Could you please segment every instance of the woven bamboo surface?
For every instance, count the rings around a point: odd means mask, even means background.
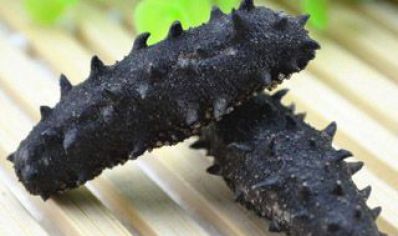
[[[95,54],[109,64],[119,60],[130,51],[135,33],[132,26],[131,17],[132,0],[114,0],[111,6],[100,0],[81,1],[73,18],[74,24],[45,28],[32,24],[24,11],[20,0],[0,0],[0,235],[280,235],[267,232],[268,223],[237,204],[221,178],[208,175],[205,170],[211,163],[211,158],[205,157],[204,153],[190,150],[188,146],[193,138],[180,145],[155,150],[139,159],[105,172],[99,177],[78,189],[44,202],[38,197],[30,196],[16,178],[11,165],[5,158],[27,134],[39,118],[39,105],[54,105],[59,98],[58,75],[63,72],[76,85],[88,76],[90,58]],[[336,146],[352,150],[356,159],[364,160],[366,167],[353,177],[360,188],[371,185],[374,190],[368,202],[370,206],[383,206],[383,212],[377,221],[382,231],[398,236],[398,5],[387,1],[376,1],[358,5],[346,5],[333,1],[330,26],[325,32],[312,31],[312,35],[321,43],[322,49],[306,71],[296,75],[283,86],[292,89],[284,102],[297,104],[298,110],[307,112],[307,121],[321,129],[332,121],[337,121],[339,127],[335,142]],[[293,0],[271,1],[259,1],[255,3],[298,13]]]

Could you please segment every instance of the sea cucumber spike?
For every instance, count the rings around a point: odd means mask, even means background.
[[[378,211],[373,212],[366,204],[365,196],[370,194],[369,190],[359,191],[352,179],[351,170],[357,171],[359,164],[352,164],[341,160],[341,156],[347,156],[348,151],[336,151],[330,143],[330,138],[302,121],[277,99],[264,93],[250,99],[241,106],[236,108],[234,112],[224,116],[222,120],[203,128],[200,133],[200,140],[208,142],[207,150],[212,153],[215,163],[222,168],[222,176],[228,186],[236,195],[238,189],[239,203],[253,211],[258,215],[272,221],[290,236],[315,235],[347,235],[380,236],[374,217]],[[245,151],[237,148],[229,148],[232,143],[243,143],[251,147]],[[296,126],[290,126],[288,120],[292,118],[296,120]],[[340,157],[338,162],[334,161],[336,154]],[[309,146],[310,140],[314,140],[314,144]]]
[[[333,160],[337,162],[339,162],[347,158],[352,156],[352,153],[350,151],[343,149],[336,151],[334,156],[333,157],[334,159]]]
[[[264,180],[258,183],[254,184],[251,188],[253,190],[264,188],[269,189],[273,189],[281,186],[282,185],[281,181],[283,181],[277,176],[271,176],[269,177],[268,177]]]
[[[63,145],[63,147],[66,153],[68,153],[68,152],[72,146],[72,145],[76,143],[78,134],[78,129],[76,128],[72,128],[72,129],[67,131],[64,136]]]
[[[232,21],[235,31],[239,34],[240,34],[245,31],[246,27],[245,23],[244,23],[242,18],[241,17],[238,13],[238,11],[232,11],[231,15],[232,17]]]
[[[243,104],[257,91],[271,89],[295,72],[285,68],[285,64],[294,58],[302,70],[315,56],[315,50],[304,48],[303,43],[311,39],[306,29],[298,24],[294,17],[286,15],[288,28],[284,31],[276,30],[272,25],[279,16],[276,12],[263,6],[250,11],[241,9],[222,17],[215,18],[205,24],[183,31],[178,22],[171,27],[170,33],[174,37],[168,37],[156,44],[147,47],[148,34],[141,35],[135,40],[132,50],[121,61],[106,67],[96,56],[92,60],[92,70],[88,79],[76,86],[56,104],[49,118],[39,122],[20,145],[15,153],[14,167],[18,178],[31,193],[50,195],[77,187],[85,181],[76,181],[76,177],[85,170],[88,181],[101,173],[103,169],[113,167],[133,158],[131,150],[139,144],[146,151],[163,144],[176,143],[198,133],[200,128],[215,120],[214,115],[219,119],[234,108]],[[65,132],[77,127],[79,131],[77,143],[73,144],[66,153],[63,148]],[[37,168],[41,174],[33,181],[27,182],[20,173],[26,167]],[[40,134],[48,128],[55,128],[59,134],[59,138],[49,143],[42,138]],[[215,102],[219,98],[223,98],[228,106],[224,112],[222,105],[214,114]],[[271,74],[271,80],[262,82],[256,77],[260,71]],[[187,119],[195,122],[187,125]],[[182,100],[185,106],[179,106]]]
[[[335,135],[337,130],[337,126],[336,122],[332,122],[321,132],[332,139]]]
[[[105,69],[106,68],[104,64],[99,58],[98,56],[93,56],[91,60],[91,67],[90,78],[96,79],[97,77],[98,79],[98,75],[102,73]]]
[[[37,177],[39,174],[38,170],[37,170],[33,168],[27,168],[26,170],[25,168],[22,174],[28,181],[30,181]]]
[[[243,152],[247,152],[252,150],[252,146],[251,148],[248,144],[242,142],[242,143],[233,142],[229,144],[228,143],[227,148],[228,148],[238,151]]]
[[[136,37],[136,38],[133,44],[133,51],[136,51],[141,49],[146,48],[148,47],[147,42],[150,36],[150,34],[149,32],[145,32],[140,34]]]
[[[53,109],[47,106],[42,106],[40,107],[41,119],[44,120],[51,114],[52,110]]]
[[[241,10],[251,10],[255,8],[253,1],[254,0],[242,0],[239,8]]]
[[[359,162],[355,162],[347,163],[348,168],[351,174],[352,175],[353,175],[363,168],[364,164],[365,163],[361,161]]]
[[[335,184],[335,186],[333,190],[332,191],[333,194],[340,196],[344,195],[344,192],[341,180],[337,180]]]
[[[282,89],[278,91],[272,95],[272,97],[274,100],[281,101],[284,96],[289,92],[289,89]]]
[[[114,106],[110,105],[109,105],[104,108],[103,108],[101,112],[102,116],[103,119],[105,123],[110,123],[112,122],[114,117],[115,117],[115,111]]]
[[[360,190],[360,194],[361,194],[365,201],[367,201],[370,195],[372,190],[371,186],[368,186],[364,188],[365,189]]]
[[[12,154],[8,155],[7,160],[11,162],[14,162],[14,159],[15,157],[13,152]]]
[[[278,30],[282,30],[281,31],[285,30],[288,25],[288,18],[285,16],[280,16],[274,23],[274,28]]]
[[[277,220],[272,220],[269,226],[269,231],[272,232],[276,232],[274,233],[280,232],[282,231],[282,227],[281,226]]]
[[[353,214],[355,218],[359,219],[361,218],[363,214],[362,213],[362,207],[360,205],[356,205],[354,209],[354,214]]]
[[[185,112],[186,113],[184,119],[184,121],[187,126],[191,126],[200,125],[200,119],[197,108],[192,105],[190,107],[189,105]]]
[[[168,38],[175,38],[181,35],[182,35],[183,31],[183,28],[180,21],[175,21],[171,26],[169,30],[169,33]]]
[[[287,107],[289,111],[290,111],[293,115],[296,110],[296,105],[293,103],[291,104]]]
[[[209,143],[206,141],[200,139],[190,145],[191,148],[196,149],[204,149],[209,147]]]
[[[306,221],[310,220],[311,217],[308,215],[307,211],[302,211],[296,214],[294,214],[292,218],[295,220]]]
[[[221,119],[223,115],[225,115],[227,112],[227,107],[228,105],[226,99],[222,98],[218,98],[214,103],[213,108],[213,113],[214,117],[217,121]]]
[[[287,68],[288,70],[297,72],[300,71],[300,67],[298,65],[298,61],[297,63],[296,59],[293,58],[286,66],[286,70]]]
[[[131,160],[133,160],[137,158],[137,156],[141,155],[146,151],[145,147],[146,146],[141,143],[137,143],[131,151],[129,152],[128,157]]]
[[[42,132],[41,135],[41,136],[44,140],[44,141],[49,143],[55,139],[58,135],[58,133],[52,128],[48,128],[48,129]]]
[[[290,128],[294,127],[293,128],[297,126],[298,122],[296,118],[293,116],[289,114],[287,114],[286,117],[286,121],[288,122],[286,122],[288,129],[290,126]],[[289,107],[288,109],[290,109]]]
[[[207,168],[207,170],[206,170],[209,174],[219,176],[222,174],[222,170],[220,166],[216,164],[213,165]]]
[[[299,121],[304,121],[306,117],[307,114],[304,112],[302,113],[300,113],[296,115],[297,119],[301,120]]]
[[[239,190],[241,189],[236,189],[234,193],[234,200],[235,202],[239,202],[243,201],[244,197],[244,195],[243,191]]]
[[[82,172],[82,174],[81,172],[77,178],[77,180],[79,183],[86,180],[87,178],[87,174],[84,172]]]
[[[261,83],[266,84],[270,84],[272,81],[272,77],[270,73],[269,72],[264,70],[264,71],[261,72],[258,78],[259,79]]]
[[[155,81],[161,78],[163,74],[165,74],[160,68],[151,63],[151,64],[148,65],[147,70],[147,74],[148,74],[150,79],[154,81]]]
[[[310,17],[310,15],[306,14],[304,15],[297,16],[297,20],[298,22],[301,26],[305,26],[308,21]]]
[[[269,144],[268,149],[270,150],[270,154],[271,156],[275,156],[277,152],[276,137],[273,136],[269,142]]]
[[[311,40],[306,40],[303,44],[303,48],[309,49],[312,50],[318,50],[322,47],[315,41],[310,39]]]
[[[46,201],[50,196],[50,195],[42,193],[42,194],[39,195],[43,201]]]
[[[380,214],[382,210],[383,209],[379,206],[380,207],[376,207],[371,210],[372,212],[373,218],[376,219],[377,219]]]
[[[211,12],[210,21],[212,21],[221,17],[225,15],[218,6],[213,6]]]
[[[119,101],[119,97],[120,99],[118,92],[115,90],[117,89],[105,88],[104,87],[103,92],[104,97],[105,97],[110,100],[110,101],[115,102]]]
[[[69,80],[67,78],[64,74],[61,74],[59,82],[60,83],[61,93],[61,98],[65,97],[69,92],[72,88],[73,87]]]
[[[311,198],[312,192],[308,184],[308,183],[305,182],[301,185],[300,194],[303,200],[307,201]]]

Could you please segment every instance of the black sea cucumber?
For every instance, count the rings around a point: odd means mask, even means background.
[[[368,236],[385,235],[378,231],[375,221],[380,212],[381,208],[369,209],[365,203],[370,193],[370,186],[359,191],[350,177],[363,167],[363,162],[349,163],[342,160],[352,155],[348,150],[335,150],[332,146],[332,141],[336,128],[335,123],[330,124],[324,131],[317,131],[303,121],[304,114],[295,115],[292,107],[284,107],[279,101],[287,91],[282,90],[271,96],[263,94],[253,98],[217,123],[204,128],[201,132],[200,139],[191,147],[207,149],[209,155],[214,156],[214,165],[208,168],[209,173],[222,176],[234,193],[236,200],[261,216],[271,220],[270,231],[284,231],[289,235],[313,235]]]
[[[304,27],[308,17],[304,16],[294,17],[262,7],[254,7],[252,0],[244,0],[239,8],[227,16],[217,8],[213,8],[210,21],[202,26],[184,31],[180,23],[176,22],[171,26],[168,37],[164,41],[152,46],[147,46],[148,33],[141,34],[135,40],[132,52],[120,62],[107,67],[96,57],[92,58],[91,73],[87,80],[73,87],[63,75],[60,80],[62,96],[59,103],[53,108],[41,107],[42,118],[14,153],[9,156],[9,160],[13,162],[19,179],[31,193],[41,195],[44,200],[52,194],[76,187],[100,174],[104,168],[111,167],[137,157],[147,150],[164,145],[176,143],[196,133],[200,127],[213,120],[219,120],[222,116],[247,99],[252,93],[266,88],[270,89],[286,77],[303,69],[314,56],[319,45],[309,37]]]

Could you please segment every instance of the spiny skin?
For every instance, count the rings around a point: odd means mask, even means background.
[[[41,107],[42,119],[20,145],[15,153],[9,156],[9,160],[13,161],[19,179],[31,193],[41,195],[44,200],[51,195],[80,185],[100,174],[104,168],[111,167],[137,157],[147,150],[163,145],[173,144],[197,133],[198,128],[213,120],[218,120],[236,106],[244,101],[254,92],[266,88],[270,89],[287,76],[304,68],[314,56],[319,45],[309,37],[304,25],[308,18],[304,16],[296,17],[288,16],[263,7],[254,7],[251,0],[242,1],[241,8],[226,16],[217,8],[213,9],[210,21],[202,26],[184,31],[178,21],[171,26],[169,35],[164,41],[149,47],[145,44],[150,34],[145,33],[137,37],[131,53],[120,62],[112,66],[106,66],[95,56],[92,61],[91,73],[88,79],[74,88],[63,75],[60,80],[62,96],[60,102],[53,108]]]
[[[320,132],[303,122],[303,115],[294,115],[292,109],[282,106],[279,99],[287,92],[282,90],[272,97],[268,95],[263,94],[253,98],[230,114],[225,116],[219,123],[210,125],[202,130],[199,141],[193,144],[193,148],[206,148],[209,154],[215,157],[214,165],[207,169],[209,173],[222,176],[228,185],[235,193],[236,200],[261,216],[272,220],[270,231],[284,231],[289,235],[312,235],[369,236],[384,235],[379,232],[375,223],[375,219],[380,212],[380,207],[371,211],[365,203],[370,193],[370,187],[359,191],[350,177],[361,168],[363,163],[348,163],[342,160],[351,155],[348,151],[334,149],[331,144],[336,128],[335,122],[328,126],[325,130]]]

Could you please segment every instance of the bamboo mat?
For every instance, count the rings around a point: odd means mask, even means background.
[[[90,57],[95,54],[109,64],[119,60],[130,51],[135,33],[132,28],[131,10],[134,0],[114,0],[111,7],[107,1],[93,0],[81,1],[73,18],[74,24],[48,28],[34,26],[25,14],[20,0],[0,0],[0,215],[0,235],[281,235],[267,232],[268,223],[236,204],[221,178],[208,175],[205,171],[212,159],[188,148],[193,138],[180,145],[155,150],[136,161],[106,171],[99,177],[78,189],[44,202],[38,197],[30,196],[16,179],[11,165],[5,158],[27,134],[39,118],[39,105],[54,105],[59,98],[58,75],[63,72],[75,85],[88,76]],[[295,102],[298,110],[308,112],[306,120],[318,128],[322,128],[332,121],[337,121],[339,127],[335,142],[336,146],[352,150],[356,159],[365,161],[366,167],[353,177],[360,189],[371,184],[373,191],[368,202],[370,206],[383,206],[383,211],[378,221],[381,230],[398,236],[398,6],[388,1],[371,2],[359,5],[346,5],[333,1],[330,26],[326,32],[312,31],[312,35],[321,43],[322,49],[306,71],[297,75],[283,86],[292,89],[284,102],[288,103]],[[298,13],[293,0],[260,1],[256,3]]]

